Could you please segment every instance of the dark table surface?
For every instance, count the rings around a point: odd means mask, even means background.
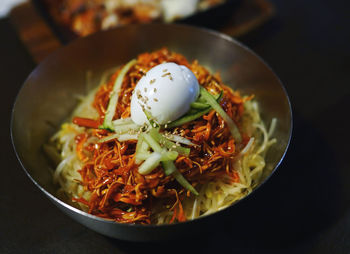
[[[2,168],[0,190],[0,253],[140,253],[157,252],[170,253],[219,253],[223,252],[242,253],[350,253],[350,130],[349,110],[350,106],[350,6],[348,1],[306,0],[282,1],[272,1],[277,7],[277,16],[258,30],[239,39],[265,59],[281,78],[290,96],[294,113],[294,130],[292,142],[283,164],[264,187],[256,193],[261,205],[257,207],[255,217],[243,218],[251,229],[251,233],[233,238],[234,225],[224,225],[222,229],[209,236],[201,236],[186,245],[181,241],[148,244],[123,242],[100,235],[82,226],[66,216],[53,205],[33,184],[25,174],[17,161],[10,141],[9,128],[11,109],[16,95],[22,83],[35,66],[31,58],[19,40],[9,20],[5,19],[0,20],[0,80],[3,91],[0,96],[2,125],[0,125],[1,137],[1,148],[0,155]]]

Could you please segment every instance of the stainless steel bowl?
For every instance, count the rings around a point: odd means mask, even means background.
[[[86,38],[78,39],[67,46],[58,50],[41,63],[30,75],[19,92],[13,109],[11,129],[12,139],[17,156],[25,171],[37,187],[56,205],[67,214],[82,224],[98,232],[108,236],[124,240],[145,241],[169,239],[180,235],[185,236],[199,230],[213,229],[223,214],[233,214],[239,211],[241,201],[222,211],[209,216],[186,222],[169,225],[152,225],[148,226],[121,224],[105,220],[81,211],[59,200],[55,195],[56,186],[54,186],[49,168],[49,163],[42,150],[42,146],[59,127],[62,122],[73,110],[77,102],[75,95],[87,93],[86,80],[86,73],[92,70],[92,80],[97,80],[103,71],[111,67],[121,65],[140,53],[157,49],[165,46],[172,50],[184,55],[190,60],[198,59],[199,63],[208,67],[213,71],[220,71],[225,83],[248,94],[254,93],[260,105],[263,119],[268,124],[274,116],[279,120],[275,133],[278,143],[272,146],[266,158],[267,168],[271,173],[266,176],[262,183],[267,180],[280,164],[285,154],[290,141],[292,129],[292,117],[290,103],[286,92],[279,79],[269,67],[257,56],[244,46],[227,36],[212,31],[181,25],[169,25],[153,24],[120,27],[106,32],[100,32]]]

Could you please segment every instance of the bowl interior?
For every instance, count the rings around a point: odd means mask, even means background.
[[[12,136],[15,149],[23,167],[34,181],[50,194],[55,195],[55,188],[49,168],[49,162],[43,153],[42,146],[57,129],[77,104],[77,95],[85,94],[97,83],[103,71],[109,68],[123,64],[135,57],[140,53],[166,47],[185,56],[190,60],[196,60],[214,72],[219,71],[225,83],[240,91],[244,94],[254,94],[261,108],[261,113],[264,121],[268,124],[274,116],[278,119],[277,127],[274,135],[278,141],[269,151],[266,159],[268,168],[272,173],[283,158],[290,140],[291,130],[291,113],[289,101],[286,93],[278,78],[262,60],[243,46],[226,36],[206,30],[182,25],[167,25],[154,24],[150,25],[138,25],[119,28],[105,32],[100,32],[86,38],[79,39],[54,53],[38,66],[27,79],[18,95],[13,111],[12,122]],[[90,72],[90,85],[86,81],[86,76]]]

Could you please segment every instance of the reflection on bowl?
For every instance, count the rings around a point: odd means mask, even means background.
[[[266,169],[268,173],[262,183],[274,172],[283,159],[290,140],[292,119],[290,105],[288,97],[278,78],[264,62],[249,50],[227,36],[214,32],[187,26],[154,24],[122,27],[105,32],[101,32],[86,38],[79,39],[51,55],[36,68],[28,78],[19,93],[13,110],[11,131],[13,143],[18,157],[24,169],[32,180],[60,209],[73,218],[88,227],[103,234],[120,239],[142,241],[168,239],[177,235],[185,235],[205,227],[213,218],[217,219],[224,212],[218,212],[214,214],[191,221],[169,225],[137,225],[123,224],[107,221],[79,210],[67,204],[55,197],[56,189],[52,181],[52,175],[49,169],[48,161],[42,151],[42,147],[74,108],[77,104],[74,95],[87,93],[85,81],[87,71],[93,71],[92,80],[97,80],[104,70],[123,64],[143,52],[150,51],[164,47],[184,55],[191,60],[198,59],[199,62],[213,71],[220,71],[222,78],[226,84],[231,84],[245,94],[255,94],[256,98],[260,105],[262,117],[265,122],[269,122],[275,117],[279,120],[275,132],[278,143],[271,147],[266,157]],[[240,207],[239,202],[224,210],[233,213]]]

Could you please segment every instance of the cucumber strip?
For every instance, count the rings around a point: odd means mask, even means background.
[[[145,140],[153,150],[155,152],[161,153],[163,150],[161,146],[159,144],[150,134],[146,133],[143,136]]]
[[[206,109],[210,107],[208,104],[195,101],[196,102],[191,103],[191,108],[196,109]]]
[[[159,126],[159,125],[153,118],[150,112],[144,109],[143,111],[146,117],[149,122],[150,126],[154,128],[158,128]]]
[[[186,189],[193,193],[193,194],[198,195],[198,193],[194,187],[189,183],[177,169],[173,161],[165,161],[160,163],[163,165],[164,173],[167,175],[171,175],[171,173],[174,177],[179,183],[181,185]]]
[[[116,139],[121,142],[131,140],[138,140],[138,136],[137,134],[133,134],[123,133],[125,134],[114,133],[114,134],[107,136],[99,140],[98,139],[98,143],[102,143],[110,141],[114,139]]]
[[[150,157],[151,153],[149,152],[143,153],[142,152],[138,153],[135,157],[136,161],[137,159],[139,163],[135,163],[137,164],[139,164],[143,161],[146,160]]]
[[[110,135],[103,138],[99,140],[98,139],[98,143],[103,143],[114,139],[118,139],[120,135],[121,134],[116,133],[111,135]]]
[[[124,133],[126,134],[122,134],[118,137],[118,141],[122,142],[130,140],[138,140],[138,134],[132,134]]]
[[[201,102],[206,100],[201,95],[200,97],[196,102],[200,103],[201,104],[205,104],[209,106],[201,110],[190,109],[190,111],[182,117],[168,124],[167,123],[167,128],[172,128],[183,125],[184,124],[193,121],[207,113],[212,109],[210,105],[207,103]],[[222,90],[218,96],[217,94],[216,101],[219,102],[223,96],[223,92]]]
[[[240,143],[242,140],[242,138],[237,126],[236,125],[234,122],[227,114],[222,108],[218,102],[215,99],[204,87],[200,87],[200,93],[201,95],[214,110],[222,117],[227,124],[232,135],[235,140]]]
[[[174,161],[178,156],[178,152],[174,151],[164,151],[162,154],[161,161]]]
[[[198,195],[198,193],[195,189],[183,176],[177,169],[173,161],[174,160],[167,160],[161,162],[164,171],[166,175],[174,174],[173,175],[174,177],[179,183],[181,185],[185,188],[191,192],[196,195]],[[159,161],[157,155],[151,155],[141,166],[139,169],[139,173],[143,172],[142,174],[148,174],[144,172],[152,172],[151,171],[157,166],[154,166],[158,161],[158,164],[161,160],[160,158]],[[144,133],[143,136],[144,140],[150,145],[153,150],[153,154],[157,153],[158,154],[162,157],[161,153],[163,152],[164,154],[164,151],[154,138],[149,134]],[[156,133],[160,134],[156,128],[152,128],[150,132]],[[150,170],[151,167],[155,167],[154,168]],[[146,165],[143,167],[144,163]],[[175,158],[176,159],[177,155]],[[141,167],[141,172],[140,170]]]
[[[145,175],[151,173],[159,164],[162,156],[161,154],[157,152],[153,152],[138,169],[138,172],[143,175]]]
[[[169,140],[161,134],[159,133],[157,129],[153,128],[150,130],[150,134],[153,139],[159,143],[165,146],[166,148],[171,149],[181,154],[188,156],[190,152],[190,149],[188,148],[177,145],[173,142]]]
[[[106,129],[110,131],[114,131],[114,127],[112,121],[115,114],[116,108],[118,102],[119,92],[123,82],[125,76],[129,70],[137,61],[134,59],[130,61],[121,69],[121,70],[114,84],[113,89],[110,95],[110,99],[109,102],[105,116],[104,121],[102,126],[99,127],[102,129]]]
[[[135,155],[135,163],[138,164],[139,164],[146,159],[144,155],[150,156],[148,155],[152,154],[149,152],[149,145],[144,141],[144,137],[142,133],[141,133],[138,138],[138,141],[136,146]]]
[[[192,103],[191,104],[191,108],[196,109],[206,109],[210,107],[210,105],[206,103],[205,99],[204,98],[200,98],[202,99],[202,102],[198,100]],[[218,100],[218,103],[221,99],[223,95],[223,89],[220,93],[220,94],[214,96],[217,102]]]
[[[134,123],[130,117],[126,118],[122,118],[114,120],[112,122],[114,126],[123,125],[130,124]]]
[[[167,128],[172,128],[183,125],[184,124],[192,121],[195,120],[200,117],[207,113],[212,109],[210,108],[209,108],[202,110],[198,111],[195,113],[189,115],[185,115],[182,117],[168,124],[167,123]]]
[[[122,134],[127,133],[131,131],[136,131],[140,130],[141,126],[140,126],[136,124],[133,123],[129,124],[117,125],[113,125],[114,127],[114,131],[117,133]]]
[[[168,175],[166,176],[170,175],[177,170],[177,169],[174,163],[172,162],[174,161],[164,161],[160,164],[162,164],[164,171],[165,175]]]
[[[150,147],[147,142],[143,142],[141,146],[141,152],[145,152],[149,151]]]
[[[161,153],[161,157],[160,161],[172,161],[176,159],[178,155],[179,154],[175,151],[165,151]],[[140,152],[136,155],[136,159],[143,161],[148,159],[152,153],[148,152]]]
[[[221,90],[220,94],[214,95],[213,95],[215,98],[217,102],[219,102],[223,96],[223,90]]]
[[[192,143],[190,140],[183,137],[179,135],[171,134],[165,138],[167,138],[167,139],[171,141],[180,143],[181,144],[192,146],[196,146],[196,144]]]
[[[144,139],[143,134],[140,134],[138,140],[135,151],[135,153],[136,157],[138,153],[141,152],[142,146],[143,142],[144,144]]]
[[[191,192],[196,195],[200,195],[199,194],[196,190],[186,179],[177,169],[173,172],[172,176],[173,175],[175,179],[179,182],[179,184],[183,186],[183,187]]]

